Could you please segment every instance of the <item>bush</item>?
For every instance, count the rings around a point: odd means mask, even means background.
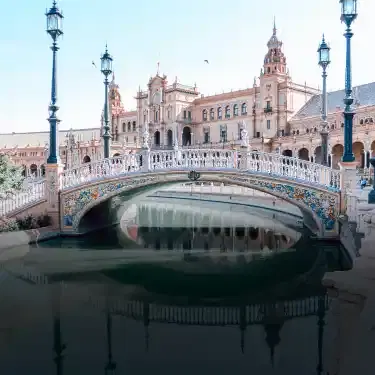
[[[46,214],[42,214],[38,216],[34,216],[30,214],[22,218],[11,219],[7,218],[0,218],[0,233],[7,232],[11,232],[21,230],[27,230],[46,227],[52,224],[51,217]]]
[[[0,233],[6,232],[10,232],[19,230],[19,228],[18,223],[16,219],[0,218]]]

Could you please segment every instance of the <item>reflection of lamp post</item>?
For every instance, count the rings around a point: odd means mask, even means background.
[[[345,23],[347,28],[344,35],[346,39],[346,62],[345,93],[346,95],[344,101],[345,106],[344,115],[344,151],[342,159],[343,162],[353,162],[355,159],[352,148],[353,126],[353,118],[355,113],[352,107],[353,100],[352,93],[351,57],[351,39],[353,35],[351,28],[351,24],[357,17],[357,0],[340,0],[342,7],[341,21]]]
[[[112,65],[113,59],[108,52],[107,45],[105,52],[101,58],[101,71],[105,78],[104,82],[105,88],[105,92],[104,115],[104,132],[102,136],[104,144],[104,158],[109,158],[109,141],[111,137],[109,133],[109,125],[108,92],[108,86],[109,84],[108,77],[112,72]]]
[[[57,77],[56,56],[59,49],[57,45],[57,38],[63,34],[62,25],[63,16],[59,9],[57,8],[56,1],[54,1],[51,9],[46,13],[47,21],[47,33],[52,37],[53,43],[51,49],[53,52],[52,77],[51,88],[51,100],[49,108],[49,117],[50,131],[49,154],[47,161],[48,164],[57,164],[59,161],[58,142],[57,138],[58,134],[57,130],[57,126],[60,121],[57,117],[56,114],[59,108],[57,105]]]
[[[116,366],[116,362],[113,361],[112,350],[112,317],[109,311],[107,311],[106,321],[107,337],[107,362],[105,368],[105,375],[115,375],[117,364]]]
[[[54,294],[52,298],[53,298],[53,324],[54,344],[53,349],[56,354],[54,361],[56,365],[56,375],[63,375],[63,363],[64,357],[63,353],[66,348],[66,344],[63,344],[61,329],[61,289],[62,287],[60,283],[57,285],[52,286],[53,289],[58,288],[58,291],[53,290]]]
[[[325,41],[324,34],[323,38],[318,50],[319,58],[319,64],[323,70],[322,76],[323,80],[322,107],[322,128],[320,133],[321,135],[321,165],[327,165],[327,145],[328,141],[327,118],[327,94],[326,81],[327,75],[326,70],[330,62],[330,48]]]
[[[325,322],[324,317],[325,319],[325,296],[320,296],[318,302],[318,360],[317,371],[317,375],[321,375],[323,371],[323,360],[322,356],[323,352],[323,338]]]

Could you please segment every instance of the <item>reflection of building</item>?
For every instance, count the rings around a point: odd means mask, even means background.
[[[140,245],[155,249],[201,249],[210,250],[219,249],[223,251],[262,251],[265,255],[266,251],[284,250],[292,247],[301,236],[297,231],[286,226],[273,219],[268,218],[253,210],[249,213],[245,212],[236,212],[235,216],[228,208],[228,204],[224,204],[200,202],[199,206],[193,204],[189,205],[183,201],[176,203],[170,203],[166,200],[160,199],[144,202],[130,206],[121,219],[120,229],[125,236]],[[227,209],[222,209],[222,205]]]
[[[267,45],[267,50],[259,77],[255,78],[251,88],[209,96],[200,94],[196,85],[189,86],[179,83],[177,78],[170,84],[165,76],[158,73],[149,79],[146,90],[139,89],[136,95],[137,107],[135,111],[126,111],[122,102],[119,87],[114,77],[109,87],[112,139],[111,150],[112,156],[140,148],[142,142],[142,135],[147,123],[149,128],[151,148],[171,148],[175,142],[184,147],[232,147],[241,143],[241,130],[246,129],[249,135],[251,147],[256,150],[270,152],[281,152],[285,155],[298,157],[305,160],[319,161],[320,153],[321,93],[316,89],[293,82],[288,72],[286,57],[282,50],[282,45],[275,26]],[[353,95],[355,100],[356,114],[354,122],[353,148],[359,167],[369,167],[369,156],[374,155],[375,145],[375,82],[354,88]],[[33,168],[39,170],[44,162],[44,145],[48,140],[48,132],[1,134],[0,151],[14,152],[13,158],[16,164],[25,165],[28,171]],[[336,169],[343,151],[343,106],[344,90],[328,93],[329,161]],[[101,127],[89,129],[75,129],[79,162],[100,159],[102,156]],[[64,141],[67,131],[61,131],[60,136],[60,155],[64,162],[66,147]]]

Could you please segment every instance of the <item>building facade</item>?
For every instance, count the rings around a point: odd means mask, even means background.
[[[267,44],[267,50],[259,76],[255,78],[251,88],[209,96],[200,93],[196,85],[190,86],[179,83],[177,78],[169,85],[166,75],[157,74],[149,79],[146,90],[139,88],[135,97],[137,106],[135,111],[126,111],[122,101],[119,87],[115,80],[114,73],[109,88],[109,107],[111,118],[111,152],[113,156],[136,151],[142,147],[144,130],[148,130],[150,148],[168,149],[176,145],[189,148],[235,148],[241,144],[243,134],[242,130],[246,130],[249,137],[249,147],[253,150],[268,152],[276,152],[306,160],[320,162],[321,154],[321,111],[322,95],[317,89],[293,82],[287,67],[287,59],[283,52],[275,25],[272,34]],[[375,155],[375,82],[353,88],[356,110],[353,133],[353,150],[359,168],[369,169],[369,158]],[[22,133],[0,134],[0,152],[7,153],[17,165],[25,166],[25,174],[43,175],[49,136],[48,131],[37,133]],[[60,131],[60,156],[63,163],[68,167],[83,163],[99,160],[103,157],[103,145],[101,137],[103,126],[103,114],[101,127],[86,129],[72,129],[68,131]],[[344,90],[328,93],[329,152],[329,163],[336,169],[343,153],[344,136],[343,129]]]

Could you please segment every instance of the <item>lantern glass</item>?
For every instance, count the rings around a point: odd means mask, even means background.
[[[323,64],[328,64],[330,61],[330,51],[328,47],[323,47],[325,48],[321,48],[319,52],[320,56],[319,55],[320,63]]]
[[[101,60],[101,70],[103,73],[110,74],[112,71],[112,63],[113,59],[112,58],[109,54],[108,52],[105,52],[102,57]]]
[[[55,37],[60,35],[63,34],[63,18],[64,18],[62,14],[56,6],[55,3],[52,8],[46,13],[47,23],[47,31],[51,36]]]
[[[345,16],[355,16],[357,13],[357,0],[341,0],[342,6],[342,15]]]

